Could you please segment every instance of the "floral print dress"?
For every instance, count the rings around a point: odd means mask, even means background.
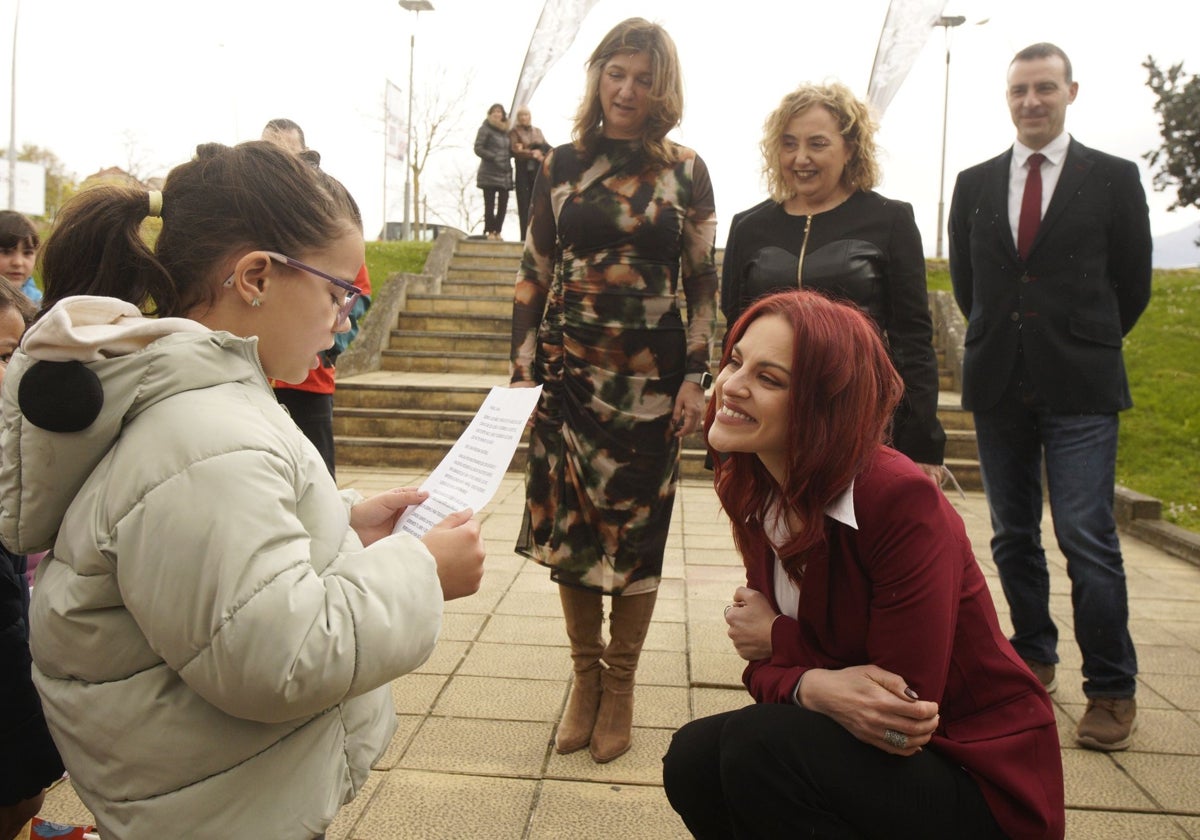
[[[650,167],[639,142],[603,139],[592,158],[568,144],[548,155],[535,183],[526,248],[515,289],[512,350],[512,382],[541,382],[543,389],[531,432],[526,480],[527,511],[516,550],[549,567],[556,582],[613,594],[637,594],[657,589],[675,493],[680,449],[671,420],[675,397],[686,373],[707,371],[715,319],[717,280],[714,249],[716,223],[712,187],[705,164],[692,150],[675,145],[676,163],[666,167]],[[680,291],[686,306],[686,324],[680,308]]]

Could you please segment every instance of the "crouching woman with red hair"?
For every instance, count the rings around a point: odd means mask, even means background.
[[[747,664],[743,679],[756,705],[690,722],[676,733],[664,761],[664,784],[671,803],[696,838],[799,836],[850,838],[1062,838],[1064,831],[1063,776],[1051,699],[1005,638],[960,518],[935,484],[909,459],[885,445],[889,422],[904,387],[873,324],[860,311],[811,292],[793,290],[757,301],[732,327],[705,425],[715,462],[715,483],[748,574],[725,613],[730,639]]]

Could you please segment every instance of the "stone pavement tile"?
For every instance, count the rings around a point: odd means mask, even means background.
[[[753,703],[751,696],[744,688],[733,689],[711,688],[698,688],[692,688],[693,720],[717,714],[742,708]]]
[[[656,604],[656,611],[663,600],[681,601],[686,598],[686,588],[682,573],[674,576],[664,576],[660,582],[659,591],[659,604]]]
[[[691,594],[691,584],[703,585],[717,583],[728,587],[724,594],[724,600],[728,602],[734,588],[739,585],[744,585],[746,581],[746,574],[745,567],[739,560],[737,564],[702,564],[689,562],[686,570],[685,581],[688,586],[689,597],[696,597]]]
[[[1157,807],[1122,769],[1116,765],[1109,754],[1080,749],[1064,750],[1062,756],[1066,804],[1069,807],[1114,811],[1125,810],[1155,811]]]
[[[549,681],[460,675],[453,678],[439,697],[431,713],[438,716],[523,721],[555,721],[559,719],[566,695],[564,682],[560,680]]]
[[[1196,784],[1200,776],[1200,755],[1169,755],[1129,752],[1115,755],[1115,759],[1122,768],[1167,811],[1184,814],[1200,816],[1200,784]]]
[[[419,668],[412,672],[416,674],[437,674],[448,675],[453,673],[461,662],[469,648],[470,643],[466,641],[458,641],[441,638],[437,643],[433,652],[427,661]]]
[[[530,645],[569,646],[561,614],[555,617],[500,615],[493,616],[480,635],[479,640],[485,642],[507,644]]]
[[[1184,646],[1158,646],[1146,645],[1138,647],[1137,652],[1139,669],[1139,673],[1149,673],[1200,676],[1200,651]]]
[[[406,675],[392,682],[391,689],[396,712],[400,714],[426,714],[432,707],[448,679],[446,675],[418,674]]]
[[[351,834],[341,836],[358,840],[461,840],[465,838],[518,838],[523,837],[539,784],[531,780],[396,770],[391,772],[374,793],[368,806],[355,825]]]
[[[617,837],[626,840],[685,840],[691,836],[670,806],[662,789],[656,786],[621,785],[547,780],[542,786],[527,838],[531,840],[612,840]]]
[[[606,764],[595,764],[586,748],[567,755],[559,755],[551,749],[549,761],[545,773],[546,779],[581,780],[619,784],[662,785],[662,760],[674,731],[670,729],[647,728],[635,727],[632,734],[631,749],[624,755]]]
[[[399,768],[486,775],[535,778],[540,776],[552,738],[554,723],[538,722],[429,717],[423,724],[398,764]]]
[[[1192,675],[1140,674],[1138,679],[1153,690],[1176,708],[1187,710],[1200,710],[1200,676]],[[1141,692],[1139,692],[1139,704],[1141,700]]]
[[[43,805],[37,815],[45,820],[70,825],[81,825],[92,824],[93,817],[90,811],[80,800],[69,779],[58,782],[47,791]]]
[[[674,730],[691,720],[689,705],[689,688],[681,686],[636,685],[635,690],[635,697],[633,723],[634,727],[654,727]]]
[[[1163,622],[1163,626],[1179,639],[1181,643],[1195,650],[1200,650],[1200,622],[1192,621],[1175,621]],[[1200,608],[1191,618],[1200,617]]]
[[[439,642],[448,640],[459,641],[473,641],[479,634],[487,620],[487,615],[475,614],[453,613],[447,614],[443,613],[441,632],[439,636]]]
[[[654,619],[649,626],[643,647],[643,651],[658,650],[665,650],[683,653],[687,648],[686,625],[680,621],[664,621],[660,620],[662,612],[668,611],[663,609],[664,604],[661,600],[655,607]],[[682,602],[676,602],[679,606],[672,610],[682,613]]]
[[[459,675],[521,679],[560,680],[565,684],[570,676],[572,668],[568,650],[564,648],[535,647],[508,643],[490,643],[478,642],[473,645],[458,670]]]
[[[521,591],[515,591],[511,589],[501,598],[495,610],[496,614],[502,614],[553,617],[560,617],[562,613],[561,601],[558,593],[553,591],[539,591],[535,592]]]
[[[510,587],[509,592],[533,592],[549,594],[555,598],[559,598],[558,585],[551,580],[548,570],[527,560],[525,565],[515,579]]]
[[[746,663],[735,653],[730,645],[725,653],[702,651],[693,651],[691,655],[691,684],[709,687],[728,687],[735,688],[742,687],[741,676]]]
[[[639,685],[652,685],[686,687],[688,683],[687,654],[682,651],[654,650],[642,650],[636,675],[636,680]]]
[[[1128,813],[1109,811],[1091,811],[1068,809],[1066,813],[1066,840],[1129,840],[1134,837],[1140,840],[1189,840],[1189,835],[1170,817],[1161,815]]]
[[[397,729],[384,753],[373,764],[372,769],[385,771],[392,769],[408,746],[414,734],[426,718],[421,715],[397,715]]]
[[[355,798],[340,809],[325,833],[327,840],[352,840],[355,836],[353,832],[354,825],[358,822],[379,787],[388,777],[386,772],[373,772],[368,775],[367,780]]]
[[[1177,823],[1187,832],[1189,837],[1195,840],[1200,837],[1200,817],[1176,817]]]
[[[1171,629],[1171,623],[1143,618],[1131,618],[1129,625],[1130,631],[1136,646],[1145,645],[1179,645],[1181,640]],[[1198,613],[1200,613],[1200,605],[1198,605]]]
[[[1172,600],[1148,600],[1130,601],[1130,618],[1148,618],[1165,621],[1195,622],[1200,606],[1196,601]]]
[[[708,576],[699,577],[692,574],[695,566],[690,566],[687,581],[687,596],[690,603],[709,601],[718,613],[730,602],[737,587],[746,585],[744,569],[730,567],[727,574],[719,577]]]
[[[489,551],[484,564],[484,585],[492,585],[502,581],[506,586],[511,585],[512,581],[523,569],[528,561],[523,557],[513,554],[509,546],[502,550]],[[490,541],[489,546],[495,545],[498,541]]]
[[[693,616],[688,620],[688,632],[689,650],[694,653],[701,652],[728,653],[733,652],[732,643],[727,633],[728,627],[723,618],[697,617]],[[718,609],[713,615],[721,616]]]
[[[505,576],[503,581],[494,573],[490,573],[487,569],[485,560],[484,581],[479,591],[470,596],[459,598],[446,602],[443,610],[444,614],[455,613],[462,613],[480,615],[485,615],[493,612],[499,600],[503,597],[510,581],[508,572],[501,573]]]
[[[660,585],[658,598],[653,615],[652,632],[656,624],[669,626],[677,624],[681,626],[686,619],[687,603],[683,597],[671,597],[675,595],[681,596],[683,592],[682,581],[665,581]]]
[[[687,547],[686,563],[689,570],[699,565],[727,567],[740,569],[744,568],[741,558],[733,548],[707,542],[701,547]]]

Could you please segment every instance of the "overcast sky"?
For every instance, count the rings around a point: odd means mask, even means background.
[[[339,0],[335,3],[223,0],[184,4],[161,0],[25,0],[20,5],[17,56],[16,141],[50,148],[80,178],[106,166],[126,166],[132,158],[147,173],[163,174],[205,141],[233,142],[256,138],[267,119],[282,116],[299,121],[329,172],[344,181],[362,205],[368,239],[378,232],[385,207],[382,118],[385,79],[407,88],[410,36],[415,28],[417,97],[438,77],[451,89],[470,81],[455,147],[440,154],[423,179],[425,192],[447,194],[459,171],[471,175],[477,164],[470,147],[491,102],[510,104],[528,42],[544,0],[432,0],[436,11],[415,16],[390,0]],[[598,0],[572,45],[536,91],[530,110],[552,144],[568,141],[570,120],[582,92],[584,60],[605,32],[623,18],[638,14],[665,25],[679,46],[685,74],[686,114],[674,137],[697,150],[712,171],[723,246],[729,217],[764,197],[758,142],[764,117],[798,82],[840,79],[864,97],[889,0],[695,2],[687,0]],[[1184,60],[1187,72],[1200,72],[1190,0],[1140,0],[1118,14],[1091,0],[949,0],[944,13],[965,15],[969,22],[952,33],[945,201],[947,212],[956,172],[1004,150],[1014,139],[1004,96],[1005,69],[1014,52],[1034,41],[1053,40],[1070,54],[1081,90],[1067,117],[1067,129],[1083,143],[1139,162],[1149,198],[1153,233],[1163,235],[1200,221],[1200,210],[1167,211],[1173,195],[1153,192],[1143,154],[1161,142],[1142,63],[1151,54],[1164,66]],[[935,254],[946,40],[937,29],[881,121],[884,178],[880,192],[913,203],[928,255]],[[401,220],[403,169],[388,169],[388,216]],[[11,44],[16,0],[0,0],[0,43]],[[0,145],[7,145],[9,108],[0,113]],[[9,61],[2,62],[0,85],[10,90]],[[516,220],[511,217],[504,234],[516,237]]]

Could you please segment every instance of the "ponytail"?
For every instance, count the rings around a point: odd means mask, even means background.
[[[43,313],[64,298],[75,295],[109,296],[126,301],[151,314],[175,308],[179,295],[170,277],[141,236],[141,223],[149,215],[150,201],[146,191],[129,187],[99,186],[80,193],[65,205],[41,255],[42,278],[44,285]]]

